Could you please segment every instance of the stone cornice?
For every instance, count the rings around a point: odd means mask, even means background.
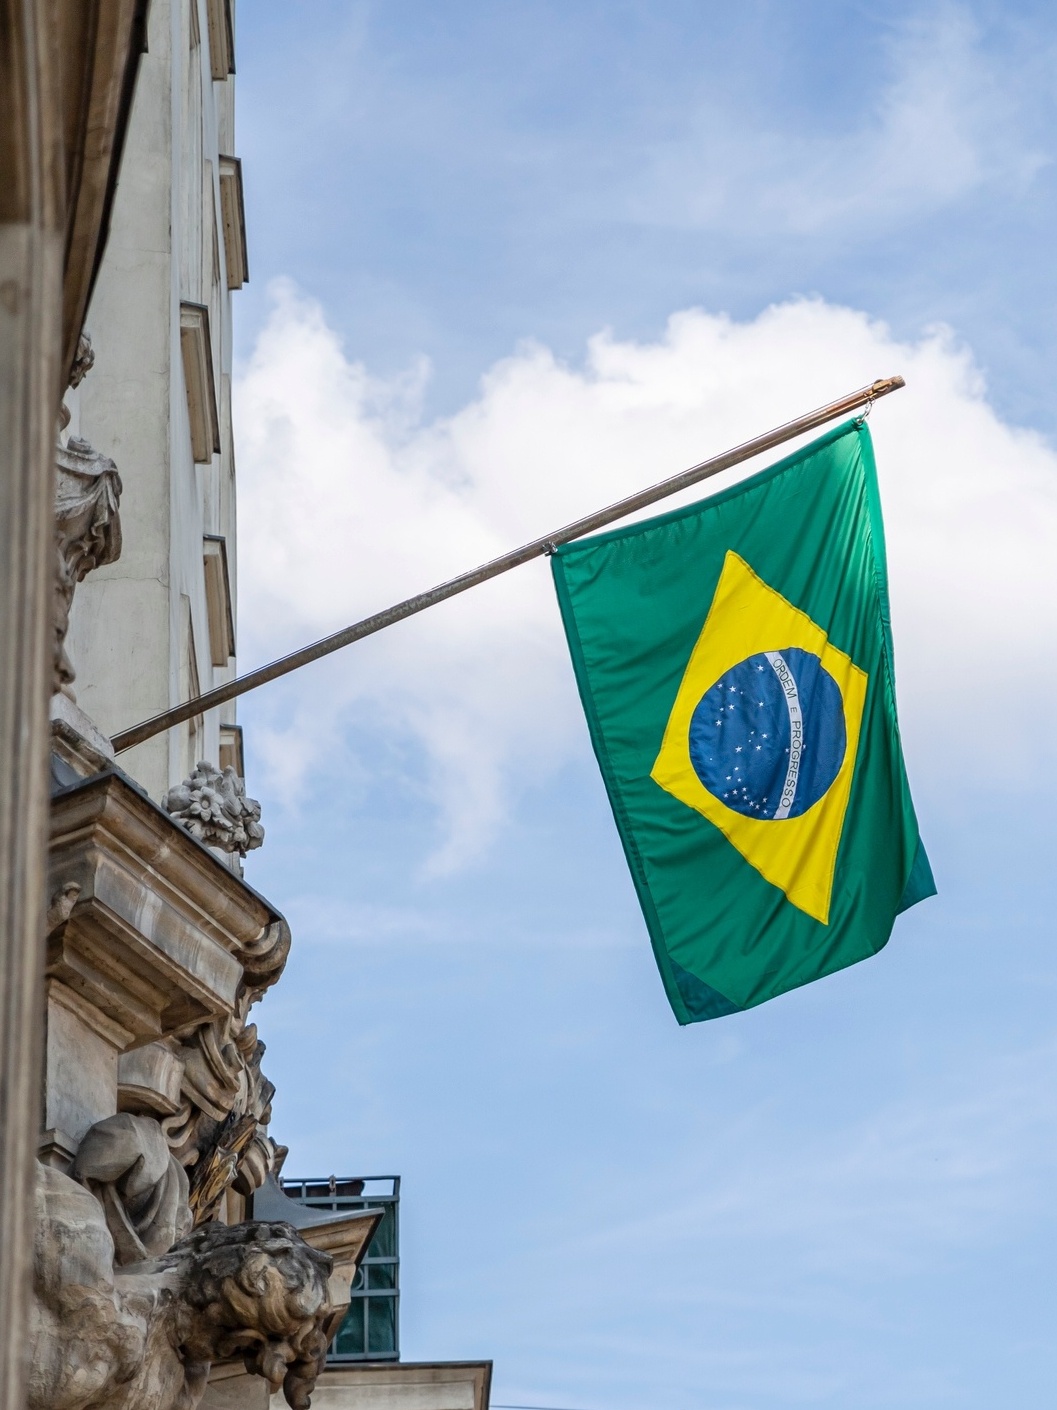
[[[49,896],[68,896],[48,939],[48,972],[134,1035],[134,1046],[166,1036],[208,1018],[235,1012],[247,982],[260,993],[281,974],[289,938],[284,919],[257,893],[179,826],[118,770],[112,768],[58,791],[52,798]]]

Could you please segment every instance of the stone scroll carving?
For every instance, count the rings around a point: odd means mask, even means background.
[[[118,560],[122,547],[119,505],[123,486],[114,461],[96,450],[86,440],[72,435],[65,445],[59,444],[56,450],[56,485],[55,518],[56,553],[53,618],[54,636],[53,692],[68,690],[76,674],[64,647],[76,587],[93,569]],[[95,362],[89,338],[82,333],[69,387],[77,386]],[[69,422],[69,412],[63,407],[63,428]]]
[[[201,1400],[213,1362],[241,1357],[248,1371],[265,1379],[273,1392],[283,1389],[291,1410],[306,1410],[326,1351],[325,1326],[331,1313],[327,1291],[332,1259],[308,1246],[288,1223],[210,1224],[179,1243],[165,1256],[114,1269],[114,1244],[101,1206],[89,1191],[57,1170],[38,1166],[29,1410],[193,1410]]]
[[[205,761],[200,761],[190,776],[164,796],[163,806],[172,817],[205,845],[243,856],[262,845],[265,833],[260,823],[261,805],[247,796],[244,782],[230,765],[222,771]]]
[[[173,1157],[189,1172],[189,1204],[197,1226],[214,1217],[226,1189],[232,1186],[242,1195],[251,1195],[270,1173],[277,1173],[287,1152],[267,1135],[275,1087],[260,1070],[265,1048],[247,1014],[280,975],[289,953],[290,933],[286,921],[275,921],[252,947],[243,948],[238,957],[244,969],[234,1013],[199,1024],[183,1035],[175,1054],[183,1065],[180,1109],[161,1123]]]
[[[287,922],[277,919],[254,941],[235,952],[244,972],[232,1013],[195,1023],[174,1037],[123,1056],[118,1069],[121,1112],[96,1123],[81,1141],[71,1173],[96,1196],[103,1207],[120,1264],[164,1253],[180,1236],[220,1215],[223,1198],[229,1187],[249,1197],[271,1173],[278,1174],[287,1151],[268,1136],[274,1087],[260,1068],[266,1048],[248,1017],[251,1007],[281,974],[291,945]]]

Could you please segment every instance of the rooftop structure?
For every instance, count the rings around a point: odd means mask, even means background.
[[[367,1361],[399,1360],[399,1220],[400,1176],[365,1177],[331,1177],[324,1179],[281,1178],[283,1194],[312,1210],[346,1213],[371,1208],[385,1211],[372,1237],[352,1283],[349,1308],[331,1346],[327,1365],[332,1366]]]

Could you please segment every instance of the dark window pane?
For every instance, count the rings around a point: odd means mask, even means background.
[[[372,1289],[393,1289],[396,1285],[396,1264],[391,1263],[387,1264],[372,1264],[367,1267],[367,1286]]]
[[[332,1351],[339,1355],[362,1355],[366,1349],[364,1321],[365,1301],[358,1299],[353,1301],[332,1346]]]
[[[396,1349],[395,1298],[370,1298],[366,1300],[368,1308],[368,1350],[371,1354],[378,1355],[392,1354]]]
[[[361,1290],[365,1285],[365,1271],[362,1264],[357,1270],[351,1286],[353,1290]]]
[[[386,1212],[375,1233],[368,1248],[368,1256],[373,1257],[393,1256],[396,1252],[395,1243],[395,1215],[391,1208]]]

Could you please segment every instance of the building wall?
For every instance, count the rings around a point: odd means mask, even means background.
[[[488,1410],[490,1400],[491,1362],[444,1362],[389,1364],[366,1363],[358,1366],[327,1367],[318,1378],[312,1397],[313,1410]],[[270,1410],[284,1410],[282,1393],[271,1396]],[[215,1410],[230,1410],[226,1405]]]
[[[231,677],[235,663],[212,665],[203,553],[204,535],[221,535],[226,542],[233,595],[235,564],[235,471],[231,431],[231,301],[220,197],[220,154],[234,155],[233,77],[215,80],[211,73],[209,9],[223,11],[223,0],[152,0],[148,53],[143,57],[107,251],[86,323],[95,350],[95,366],[71,398],[70,434],[79,434],[116,461],[123,481],[121,511],[123,546],[119,562],[92,572],[77,590],[67,647],[78,676],[73,687],[79,705],[108,736]],[[124,753],[118,762],[156,799],[188,774],[199,757],[219,763],[221,711],[217,711]],[[181,302],[207,308],[221,447],[205,464],[194,462],[181,340]],[[233,722],[234,706],[227,706],[223,718]]]
[[[356,1366],[326,1368],[319,1376],[312,1394],[312,1410],[490,1410],[492,1362],[366,1363]],[[289,1410],[282,1390],[269,1396],[267,1384],[234,1362],[214,1366],[199,1410]]]

